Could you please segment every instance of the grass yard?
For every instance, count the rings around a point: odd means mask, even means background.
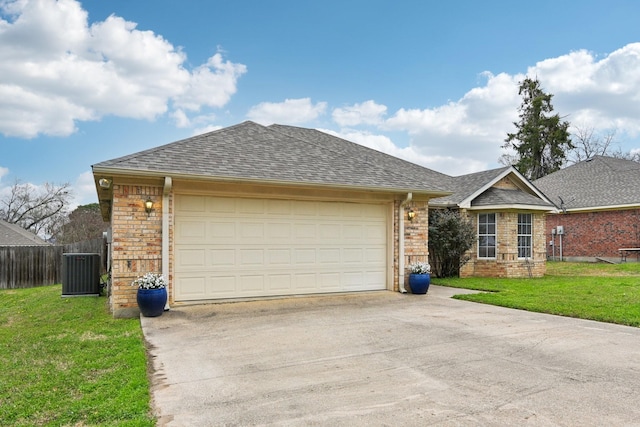
[[[593,263],[547,262],[547,276],[542,278],[528,279],[458,278],[434,279],[433,283],[439,285],[487,291],[479,294],[458,295],[454,298],[525,310],[627,325],[636,327],[640,326],[640,263],[611,264]]]
[[[156,423],[149,410],[150,399],[146,357],[139,319],[114,319],[107,311],[105,297],[61,298],[61,285],[17,290],[0,290],[0,426],[152,426]]]

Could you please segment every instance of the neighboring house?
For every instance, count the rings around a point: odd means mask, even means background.
[[[169,303],[369,290],[405,291],[408,263],[428,260],[428,204],[430,199],[452,194],[459,180],[316,130],[278,125],[262,126],[251,121],[93,165],[93,171],[103,219],[111,222],[111,273],[110,306],[116,318],[137,315],[136,291],[129,283],[146,272],[161,272],[169,279]],[[503,177],[520,190],[534,194],[528,185],[520,184],[520,176],[514,171]],[[503,193],[486,188],[487,196]],[[498,182],[488,179],[489,185],[502,188]],[[410,210],[416,215],[411,221],[407,214]],[[498,219],[498,227],[508,225]],[[526,212],[539,212],[533,207]]]
[[[550,258],[578,261],[594,261],[601,258],[610,261],[620,260],[619,248],[640,248],[640,163],[632,161],[603,156],[596,156],[575,164],[536,180],[533,184],[558,206],[555,212],[547,217],[546,237],[548,242],[548,254]]]
[[[50,244],[33,233],[24,229],[18,225],[7,222],[3,220],[0,220],[0,246],[50,246]]]
[[[546,268],[545,214],[554,208],[552,203],[512,166],[465,175],[453,178],[453,194],[433,199],[428,203],[431,209],[454,209],[467,216],[476,227],[478,238],[471,250],[467,254],[470,260],[460,269],[460,277],[482,276],[487,277],[540,277],[545,274]]]

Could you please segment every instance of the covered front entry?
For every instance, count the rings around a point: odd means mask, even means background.
[[[342,202],[218,197],[177,194],[175,199],[174,276],[175,301],[185,301],[375,290],[386,290],[388,279],[388,241],[390,208],[388,204],[352,203]]]

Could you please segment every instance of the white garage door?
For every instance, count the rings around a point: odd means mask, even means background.
[[[175,205],[175,300],[180,301],[337,292],[386,289],[387,273],[387,206],[379,204],[370,204],[212,197],[177,195]]]

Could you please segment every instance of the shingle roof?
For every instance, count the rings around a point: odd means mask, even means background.
[[[595,156],[587,160],[574,164],[537,180],[532,183],[560,208],[571,209],[578,209],[599,208],[626,205],[640,205],[640,163],[634,161],[602,156]],[[560,198],[565,203],[562,207]]]
[[[478,172],[451,178],[452,180],[454,193],[450,195],[433,199],[430,201],[430,205],[439,206],[456,206],[491,181],[510,168],[508,167],[501,168]]]
[[[48,245],[50,244],[48,243],[36,235],[15,224],[9,223],[3,220],[0,220],[0,246],[25,246]]]
[[[452,177],[424,167],[375,150],[341,138],[313,129],[274,124],[268,127],[296,138],[316,143],[323,148],[340,154],[345,157],[360,157],[363,161],[373,164],[386,170],[402,174],[411,181],[422,186],[438,188],[450,192],[453,184]]]
[[[520,176],[515,169],[509,166],[505,167],[473,173],[452,178],[454,193],[447,196],[432,199],[429,204],[435,207],[449,207],[454,206],[458,207],[462,204],[470,202],[470,207],[491,206],[510,206],[517,205],[536,206],[552,208],[552,205],[542,198],[539,197],[526,191],[511,189],[503,189],[488,186],[503,176],[511,174],[515,175],[522,180],[522,185],[526,187],[528,183],[525,178]],[[468,200],[473,196],[473,200]]]
[[[488,189],[473,200],[471,204],[473,207],[505,205],[517,205],[540,206],[548,207],[552,210],[552,206],[542,199],[538,197],[520,190],[508,189],[504,189],[492,187]]]
[[[447,176],[342,139],[317,131],[286,126],[273,126],[267,127],[251,122],[245,122],[240,124],[93,165],[94,171],[98,170],[102,173],[113,171],[146,172],[152,174],[173,174],[186,176],[282,183],[301,183],[369,189],[410,191],[441,194],[449,192]],[[404,173],[410,169],[413,173]]]

